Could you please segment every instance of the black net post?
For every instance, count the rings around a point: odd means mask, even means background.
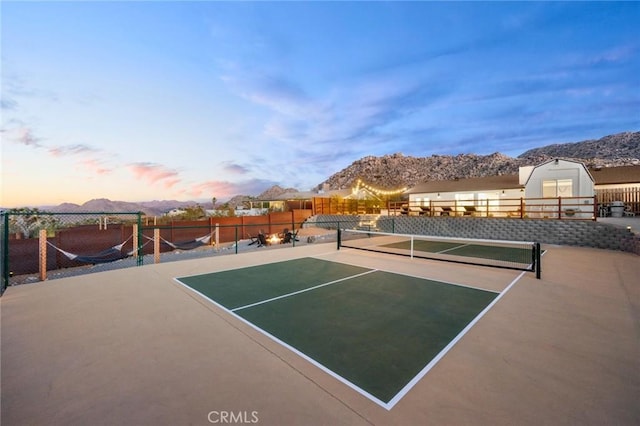
[[[337,231],[337,249],[339,250],[341,246],[341,230],[338,226]]]
[[[535,260],[536,277],[537,279],[541,279],[541,247],[540,243],[535,243],[535,247],[534,251],[536,259]]]
[[[1,225],[2,246],[0,249],[0,263],[1,267],[0,288],[0,296],[3,294],[9,283],[9,254],[8,250],[9,244],[9,212],[2,212],[0,217]]]
[[[144,261],[144,252],[143,254],[144,246],[143,240],[142,219],[142,212],[137,212],[137,228],[138,236],[137,240],[138,242],[137,253],[136,266],[142,266]]]

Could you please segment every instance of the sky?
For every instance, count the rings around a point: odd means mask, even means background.
[[[96,197],[122,201],[179,200],[222,201],[239,194],[257,195],[274,185],[308,191],[362,157],[399,153],[410,156],[504,153],[515,158],[528,149],[555,143],[576,142],[640,128],[640,2],[219,2],[213,1],[35,2],[1,1],[1,207],[52,205],[67,202],[81,204]]]

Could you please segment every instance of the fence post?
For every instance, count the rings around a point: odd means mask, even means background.
[[[561,219],[562,205],[562,201],[560,200],[563,198],[559,196],[558,199],[558,219]]]
[[[160,263],[160,229],[158,228],[154,228],[154,263]]]
[[[216,223],[215,226],[215,242],[216,250],[220,249],[219,248],[220,241],[219,238],[219,232],[220,226],[219,228],[219,223]],[[236,228],[236,236],[237,234],[237,226]]]
[[[39,232],[39,277],[40,281],[45,281],[47,278],[47,233],[46,229],[41,229]]]

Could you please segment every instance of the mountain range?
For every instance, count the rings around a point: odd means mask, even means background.
[[[640,132],[623,132],[598,139],[571,143],[555,144],[529,150],[515,158],[498,153],[488,155],[462,154],[453,156],[437,155],[426,157],[414,157],[396,153],[380,157],[370,156],[359,159],[318,185],[315,190],[330,190],[351,188],[359,178],[371,185],[386,189],[395,189],[401,187],[412,187],[419,183],[431,180],[446,180],[518,173],[519,167],[539,164],[552,158],[561,158],[581,161],[588,167],[607,167],[627,165],[640,165]],[[134,212],[141,211],[150,216],[159,216],[170,210],[199,205],[206,209],[212,208],[211,202],[201,203],[194,201],[160,200],[134,203],[104,199],[93,199],[81,205],[69,203],[65,203],[55,206],[41,206],[40,210],[55,212]],[[283,188],[277,185],[256,196],[239,195],[226,202],[229,206],[234,207],[249,199],[272,199],[283,193],[297,192],[295,188]]]
[[[583,162],[587,167],[605,167],[640,164],[640,132],[626,132],[604,137],[596,140],[550,145],[530,150],[515,158],[498,153],[488,155],[464,154],[453,156],[434,155],[429,157],[410,157],[398,153],[381,157],[368,156],[356,161],[346,168],[336,173],[319,185],[318,189],[330,190],[351,188],[358,178],[371,185],[384,189],[392,189],[414,186],[419,183],[436,180],[446,180],[512,174],[517,174],[520,166],[534,166],[554,158],[572,159]]]

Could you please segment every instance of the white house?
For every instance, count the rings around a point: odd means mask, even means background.
[[[461,179],[446,181],[431,181],[420,184],[407,191],[409,198],[409,214],[446,215],[464,215],[483,216],[518,215],[520,200],[524,195],[524,187],[520,182],[519,175],[506,175]]]
[[[564,215],[568,217],[590,219],[594,213],[593,199],[594,193],[594,180],[584,164],[575,161],[555,159],[538,165],[520,168],[519,174],[427,182],[418,185],[408,191],[409,201],[407,206],[409,214],[472,216],[549,217]]]

